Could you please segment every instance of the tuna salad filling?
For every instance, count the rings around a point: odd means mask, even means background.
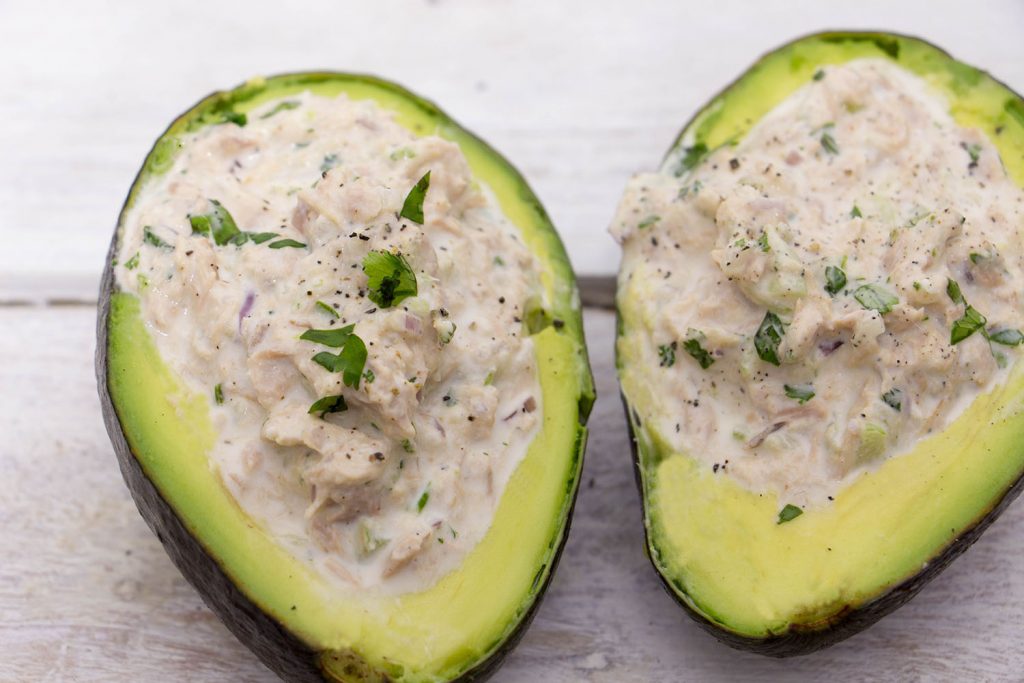
[[[458,145],[434,136],[416,137],[372,102],[303,94],[263,104],[249,115],[184,135],[172,168],[143,187],[124,220],[115,274],[119,287],[140,297],[143,318],[163,359],[191,391],[208,397],[217,440],[208,458],[237,502],[271,535],[329,579],[349,588],[395,593],[426,589],[454,568],[487,532],[505,486],[539,429],[542,397],[532,343],[525,321],[544,304],[538,264],[486,188],[476,182]]]
[[[751,491],[775,494],[788,507],[824,504],[855,477],[948,425],[979,395],[1005,379],[1022,336],[1024,194],[1005,174],[996,149],[982,133],[957,126],[945,101],[916,76],[885,60],[860,60],[825,68],[757,123],[741,141],[709,152],[695,145],[669,157],[662,172],[632,178],[610,229],[623,248],[619,301],[630,321],[618,349],[640,359],[623,382],[627,396],[646,391],[651,413],[639,416],[674,452],[688,454],[717,475],[730,477]]]

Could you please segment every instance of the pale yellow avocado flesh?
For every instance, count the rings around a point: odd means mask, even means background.
[[[726,630],[743,637],[762,638],[793,629],[823,629],[847,609],[862,606],[922,570],[928,562],[986,515],[1024,472],[1024,368],[1017,362],[1006,384],[981,397],[944,432],[920,442],[911,452],[890,460],[841,491],[831,506],[809,509],[792,523],[776,524],[778,511],[786,501],[748,491],[725,476],[716,476],[687,454],[675,452],[645,422],[645,410],[658,402],[658,387],[649,384],[630,332],[652,323],[640,319],[628,303],[645,295],[641,284],[627,283],[619,290],[620,333],[616,344],[621,383],[637,442],[649,548],[653,561],[676,595],[697,613]],[[863,57],[886,57],[920,76],[949,100],[952,115],[962,125],[980,129],[996,144],[1011,179],[1024,186],[1024,102],[986,74],[958,62],[929,44],[910,38],[880,34],[824,34],[801,39],[766,56],[697,115],[680,136],[665,161],[664,172],[672,172],[686,148],[702,143],[711,149],[740,140],[755,122],[808,80],[821,67]]]
[[[342,680],[352,656],[396,680],[449,680],[481,661],[513,631],[545,582],[564,531],[578,479],[586,431],[581,425],[593,397],[573,275],[560,241],[520,177],[483,143],[452,123],[431,105],[374,79],[333,74],[284,76],[243,86],[256,92],[232,104],[235,111],[245,112],[265,101],[308,90],[328,96],[344,93],[354,99],[371,98],[416,134],[437,134],[459,144],[477,179],[485,182],[544,268],[542,279],[554,316],[565,325],[547,327],[533,337],[543,395],[544,425],[505,489],[490,530],[458,569],[424,592],[392,597],[340,593],[307,565],[295,559],[249,518],[225,487],[206,455],[215,442],[207,397],[188,392],[162,360],[140,316],[140,302],[133,294],[114,292],[110,301],[108,386],[127,441],[145,473],[186,526],[250,600],[321,655],[321,665],[327,675]],[[131,192],[125,212],[145,180],[168,169],[178,144],[176,136],[194,128],[203,103],[176,121],[155,146]]]

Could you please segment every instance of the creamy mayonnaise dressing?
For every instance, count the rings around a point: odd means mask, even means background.
[[[371,102],[304,94],[265,104],[249,114],[247,125],[217,124],[184,136],[172,169],[144,186],[125,219],[116,271],[118,286],[141,297],[143,317],[165,362],[194,391],[210,396],[217,441],[208,458],[240,505],[295,554],[344,586],[395,593],[423,589],[457,566],[488,530],[504,487],[539,429],[542,399],[532,341],[523,327],[524,310],[542,304],[538,263],[486,189],[477,184],[458,146],[435,136],[416,137]],[[363,267],[371,251],[402,257],[415,277],[418,293],[386,307],[370,301],[374,293]],[[310,329],[335,333],[349,325],[367,351],[364,364],[353,345],[299,339]],[[429,171],[422,223],[400,216],[415,185]],[[214,199],[248,237],[218,245],[219,210]],[[356,361],[337,369],[313,359],[321,353],[345,356],[352,350]]]
[[[942,430],[981,392],[1004,380],[1021,338],[1024,265],[1020,231],[1024,217],[1024,193],[1007,177],[994,146],[980,132],[959,127],[950,116],[948,104],[919,78],[885,60],[860,60],[825,68],[758,122],[738,145],[717,149],[690,170],[672,158],[661,173],[639,175],[630,182],[611,229],[624,248],[619,299],[633,321],[618,344],[639,361],[623,389],[647,384],[655,397],[640,416],[678,452],[688,453],[721,476],[730,476],[752,491],[777,493],[781,503],[820,504],[868,467],[907,450],[926,435]]]

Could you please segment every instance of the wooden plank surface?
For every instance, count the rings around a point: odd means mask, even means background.
[[[629,174],[654,168],[685,119],[763,53],[803,33],[830,28],[888,29],[921,35],[968,62],[990,70],[1020,92],[1024,89],[1024,3],[1019,0],[850,0],[827,2],[720,0],[683,1],[419,0],[310,0],[296,4],[261,1],[176,0],[172,2],[0,0],[0,76],[6,91],[0,102],[0,300],[93,299],[109,235],[125,193],[149,146],[174,117],[204,95],[254,76],[297,70],[326,69],[374,73],[400,82],[439,103],[458,120],[491,142],[525,173],[561,231],[579,273],[608,273],[616,268],[619,252],[605,230]]]
[[[137,513],[122,482],[101,421],[93,374],[95,310],[90,307],[0,308],[0,518],[0,682],[196,681],[211,682],[276,680],[218,622],[173,567]],[[1012,507],[971,550],[906,606],[867,631],[827,651],[799,659],[778,661],[729,650],[699,630],[663,592],[642,550],[639,506],[615,383],[611,349],[613,317],[607,312],[587,311],[586,326],[599,390],[580,496],[569,542],[552,586],[531,629],[494,680],[502,683],[662,681],[1021,681],[1024,659],[1019,643],[1024,612],[1024,502]]]

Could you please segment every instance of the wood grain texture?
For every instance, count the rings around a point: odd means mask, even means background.
[[[161,3],[120,1],[6,0],[0,3],[0,80],[6,85],[0,108],[0,228],[5,248],[0,251],[0,300],[95,299],[105,246],[124,196],[147,150],[171,119],[207,93],[234,85],[252,76],[319,68],[372,73],[394,80],[438,103],[461,123],[493,144],[524,173],[560,229],[579,273],[612,273],[619,252],[605,230],[629,174],[654,168],[684,121],[763,53],[803,33],[830,28],[888,29],[922,36],[969,63],[990,70],[1017,91],[1024,90],[1024,4],[1018,0],[847,0],[823,3],[777,0],[770,2],[632,0],[628,2],[524,0],[313,0],[291,5],[286,17],[279,2],[188,0]]]
[[[91,307],[39,308],[0,308],[0,473],[0,682],[71,681],[84,683],[114,681],[220,682],[277,680],[227,632],[179,575],[137,513],[122,482],[101,418],[92,371],[95,312]],[[867,631],[831,649],[801,659],[777,661],[735,651],[717,643],[692,623],[662,590],[643,552],[640,515],[612,362],[613,316],[588,310],[586,324],[599,393],[580,495],[568,545],[548,594],[530,630],[493,680],[500,683],[662,681],[924,681],[939,680],[1020,681],[1024,658],[1018,644],[1024,611],[1024,505],[1013,505],[965,555],[906,606]]]

